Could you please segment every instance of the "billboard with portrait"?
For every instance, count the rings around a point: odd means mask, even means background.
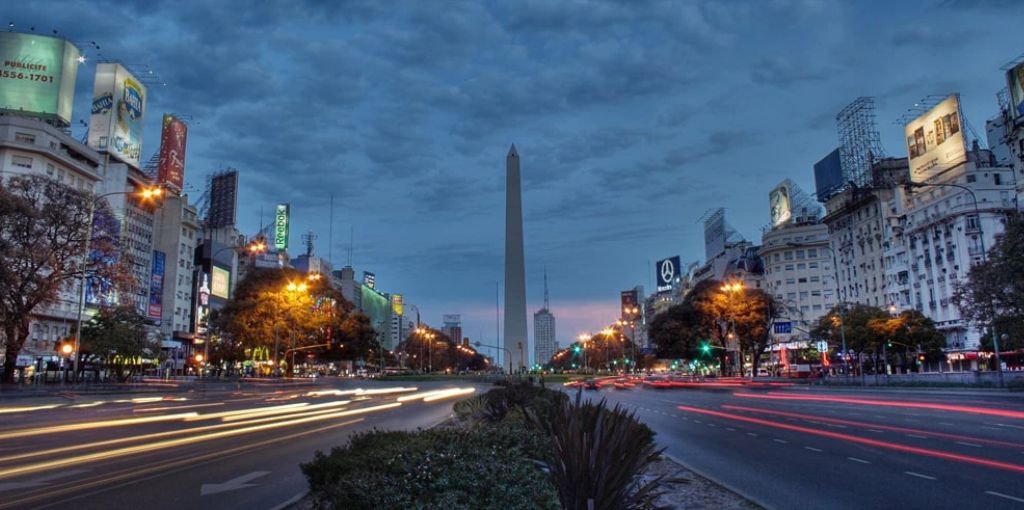
[[[187,125],[172,114],[163,114],[161,140],[158,162],[158,182],[169,185],[177,190],[181,190],[183,186],[185,155],[187,136]]]
[[[393,314],[399,316],[403,315],[404,307],[404,302],[402,294],[391,294],[390,297],[391,305]]]
[[[107,270],[91,272],[86,278],[85,299],[86,304],[96,307],[116,306],[119,299],[117,289],[112,281],[103,275],[120,262],[119,255],[122,251],[109,249],[119,245],[121,225],[119,220],[106,206],[95,210],[93,217],[89,259],[92,266],[100,266]]]
[[[371,272],[365,271],[363,273],[363,285],[371,289],[375,289],[375,274]]]
[[[1024,61],[1008,70],[1007,79],[1009,98],[1010,103],[1009,107],[1011,118],[1016,119],[1017,122],[1024,122]]]
[[[149,305],[147,311],[147,317],[151,319],[160,320],[162,316],[162,301],[164,278],[165,272],[166,256],[164,252],[154,250],[153,252],[149,296]]]
[[[290,204],[278,204],[276,207],[274,229],[274,245],[277,251],[282,251],[287,249],[289,240],[290,208]]]
[[[39,35],[0,31],[0,111],[9,111],[29,114],[56,121],[61,125],[67,126],[70,122],[80,53],[77,47],[62,38]]]
[[[925,113],[906,125],[905,129],[911,178],[913,182],[921,183],[966,161],[966,140],[963,133],[959,96],[955,94],[949,96]]]
[[[620,296],[620,317],[624,318],[628,318],[636,314],[626,311],[638,308],[639,300],[638,292],[635,288],[631,290],[621,291]]]
[[[143,121],[146,99],[146,87],[124,67],[116,63],[102,63],[97,65],[95,79],[88,139],[88,145],[99,151],[108,153],[124,163],[139,168],[140,163],[143,134]]]
[[[769,193],[771,223],[773,227],[777,227],[786,223],[791,219],[792,215],[790,181],[787,179],[781,183]]]
[[[214,265],[211,272],[210,291],[211,295],[224,299],[228,299],[230,291],[230,272]]]

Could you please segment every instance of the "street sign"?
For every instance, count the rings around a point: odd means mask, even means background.
[[[822,340],[817,342],[817,349],[819,352],[823,352],[827,351],[828,347],[828,343],[826,341]]]
[[[792,334],[792,322],[775,322],[773,326],[773,330],[775,334]]]

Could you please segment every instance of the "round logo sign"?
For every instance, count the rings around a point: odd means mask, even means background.
[[[666,284],[670,284],[674,278],[675,268],[670,259],[663,261],[660,268],[660,275],[662,282]]]

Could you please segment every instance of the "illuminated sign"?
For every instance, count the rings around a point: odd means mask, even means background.
[[[96,66],[96,72],[88,138],[88,145],[95,149],[109,153],[118,159],[135,167],[140,168],[141,149],[143,136],[143,121],[146,99],[146,88],[125,68],[119,63],[102,63]]]
[[[187,125],[172,114],[164,114],[162,122],[161,142],[158,161],[158,182],[168,184],[181,191],[183,184],[185,153],[187,138]]]
[[[404,306],[403,296],[399,294],[392,294],[390,297],[391,302],[392,310],[395,315],[402,315]]]
[[[78,68],[79,50],[68,41],[55,37],[9,32],[1,32],[0,38],[0,110],[32,114],[58,120],[64,125],[70,124],[75,82]]]
[[[791,197],[788,179],[775,188],[769,193],[771,222],[773,227],[777,227],[787,222],[791,219]]]
[[[363,285],[371,289],[375,289],[375,274],[373,273],[364,271],[363,276]]]
[[[627,310],[631,310],[638,307],[639,296],[638,295],[638,290],[634,289],[633,290],[621,291],[620,298],[620,317],[626,318],[637,314],[631,312],[627,312]]]
[[[207,317],[209,313],[209,298],[210,294],[209,279],[210,274],[203,272],[202,279],[198,291],[197,307],[195,316],[196,322],[196,333],[201,335],[206,333],[207,329]]]
[[[658,292],[666,292],[671,290],[674,283],[679,275],[680,261],[680,256],[676,256],[658,261],[655,266],[657,279],[657,284],[656,288]]]
[[[228,299],[230,286],[230,272],[219,267],[213,266],[211,276],[210,294],[224,299]]]
[[[911,178],[913,182],[923,182],[952,168],[966,161],[966,142],[961,126],[961,113],[958,95],[953,94],[943,100],[923,115],[906,125],[905,132],[907,143]]]
[[[149,298],[149,304],[147,312],[148,318],[153,319],[160,320],[162,316],[162,298],[165,269],[166,256],[164,252],[154,250],[153,254]]]
[[[1009,106],[1011,117],[1020,120],[1024,120],[1024,61],[1008,70],[1007,79],[1010,105]]]
[[[276,208],[274,230],[274,245],[277,250],[286,250],[288,246],[289,234],[290,212],[290,204],[278,204]]]

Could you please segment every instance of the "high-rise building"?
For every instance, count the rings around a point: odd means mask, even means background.
[[[528,340],[526,303],[525,274],[520,165],[520,158],[513,143],[508,153],[506,160],[505,258],[504,347],[505,351],[512,359],[505,360],[503,364],[510,372],[524,370],[528,362],[526,355],[528,348]]]
[[[448,336],[454,344],[460,344],[463,337],[461,321],[461,315],[457,314],[445,314],[442,318],[443,325],[441,331],[444,335]]]
[[[186,344],[192,337],[192,303],[193,299],[195,248],[201,240],[196,208],[188,204],[187,194],[176,198],[165,200],[154,214],[154,265],[152,273],[150,304],[148,311],[149,317],[158,320],[162,339]]]
[[[544,279],[544,303],[543,308],[534,313],[534,363],[542,366],[550,361],[558,349],[556,333],[556,322],[555,317],[550,310],[549,296],[547,282],[547,275],[545,270]]]

